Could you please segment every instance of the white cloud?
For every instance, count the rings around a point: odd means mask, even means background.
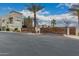
[[[71,7],[70,6],[72,5],[68,3],[60,3],[55,7],[57,8],[61,8],[65,6]]]
[[[40,21],[44,21],[39,23],[40,24],[45,24],[49,25],[50,17],[50,16],[44,16],[47,14],[48,15],[50,13],[48,11],[44,11],[44,13],[42,9],[41,11],[37,12],[37,19],[42,20]],[[28,10],[22,10],[21,13],[23,13],[24,16],[28,17],[29,16],[33,17],[33,13]]]
[[[13,8],[9,7],[6,8],[11,11]]]
[[[28,10],[22,10],[21,13],[26,17],[30,16],[33,17],[33,13]]]
[[[65,6],[70,7],[72,5],[69,3],[60,3],[55,7],[58,8],[64,9]]]
[[[47,11],[45,11],[40,13],[38,14],[49,14],[49,12]]]
[[[37,13],[37,18],[45,20],[48,20],[48,16],[43,15],[45,14],[49,14],[49,12],[48,11],[44,11],[43,14],[41,11]],[[22,10],[21,13],[23,13],[24,16],[28,17],[29,16],[33,17],[33,13],[28,10]]]
[[[70,8],[74,5],[79,5],[79,3],[71,3],[67,4],[68,3],[64,4]]]
[[[36,13],[44,15],[47,14],[47,15],[51,13],[49,12],[44,9],[41,10]]]
[[[39,24],[43,25],[41,24],[51,25],[51,20],[54,19],[58,22],[62,22],[61,23],[57,23],[56,27],[57,26],[64,26],[63,19],[65,19],[65,17],[67,21],[68,20],[75,23],[70,24],[70,26],[77,26],[75,25],[77,22],[77,16],[74,16],[69,13],[62,14],[58,15],[50,15],[46,16],[40,12],[38,14],[37,12],[37,17],[40,21]],[[27,10],[24,10],[20,12],[23,13],[24,16],[28,17],[29,16],[33,17],[33,13]],[[48,11],[47,10],[47,12],[48,12]]]
[[[3,8],[5,7],[1,7],[2,10],[9,10],[10,11],[14,8],[12,8],[8,6],[8,7]]]
[[[64,6],[66,6],[70,8],[74,5],[79,5],[79,3],[61,3],[57,5],[56,8],[62,8],[63,10]]]
[[[65,26],[64,23],[63,19],[64,20],[69,21],[72,23],[68,26],[76,26],[77,24],[77,20],[78,22],[77,18],[78,20],[77,16],[74,16],[69,13],[65,13],[67,14],[55,15],[51,18],[53,18],[57,20],[57,22],[60,22],[56,25],[59,26],[62,24],[62,26]]]
[[[56,8],[59,8],[64,6],[64,3],[61,3],[57,5]]]
[[[43,9],[39,11],[38,10],[37,15],[49,15],[51,13],[47,11],[44,10],[46,9]],[[29,16],[33,17],[33,13],[31,11],[27,10],[22,10],[21,13],[23,13],[23,14],[27,16],[25,17]]]

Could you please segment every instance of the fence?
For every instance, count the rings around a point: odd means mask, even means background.
[[[75,27],[71,27],[70,30],[69,30],[71,35],[76,35],[76,28]]]
[[[48,33],[61,34],[65,34],[66,32],[66,28],[64,27],[56,27],[52,28],[48,27],[49,28],[40,28],[40,32],[43,33]],[[33,27],[31,28],[22,28],[22,32],[30,32],[34,33],[35,31]],[[75,27],[69,27],[70,35],[75,35],[76,30]]]
[[[35,32],[34,27],[30,28],[22,28],[21,31],[24,32],[30,32],[34,33]]]

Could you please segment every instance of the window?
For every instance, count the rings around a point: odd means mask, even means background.
[[[5,20],[2,20],[2,22],[5,22]]]
[[[13,22],[13,17],[9,17],[10,24],[14,23]]]

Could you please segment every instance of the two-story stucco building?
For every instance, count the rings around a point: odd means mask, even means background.
[[[7,16],[3,16],[1,19],[1,29],[2,31],[6,31],[8,28],[9,31],[13,31],[17,29],[18,31],[22,31],[21,30],[23,23],[23,15],[20,13],[15,11],[11,11]]]

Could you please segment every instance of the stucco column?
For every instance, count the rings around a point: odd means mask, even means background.
[[[69,26],[67,29],[67,35],[71,34],[70,33],[69,30]]]
[[[79,24],[77,24],[76,29],[76,36],[78,36],[79,30]]]

